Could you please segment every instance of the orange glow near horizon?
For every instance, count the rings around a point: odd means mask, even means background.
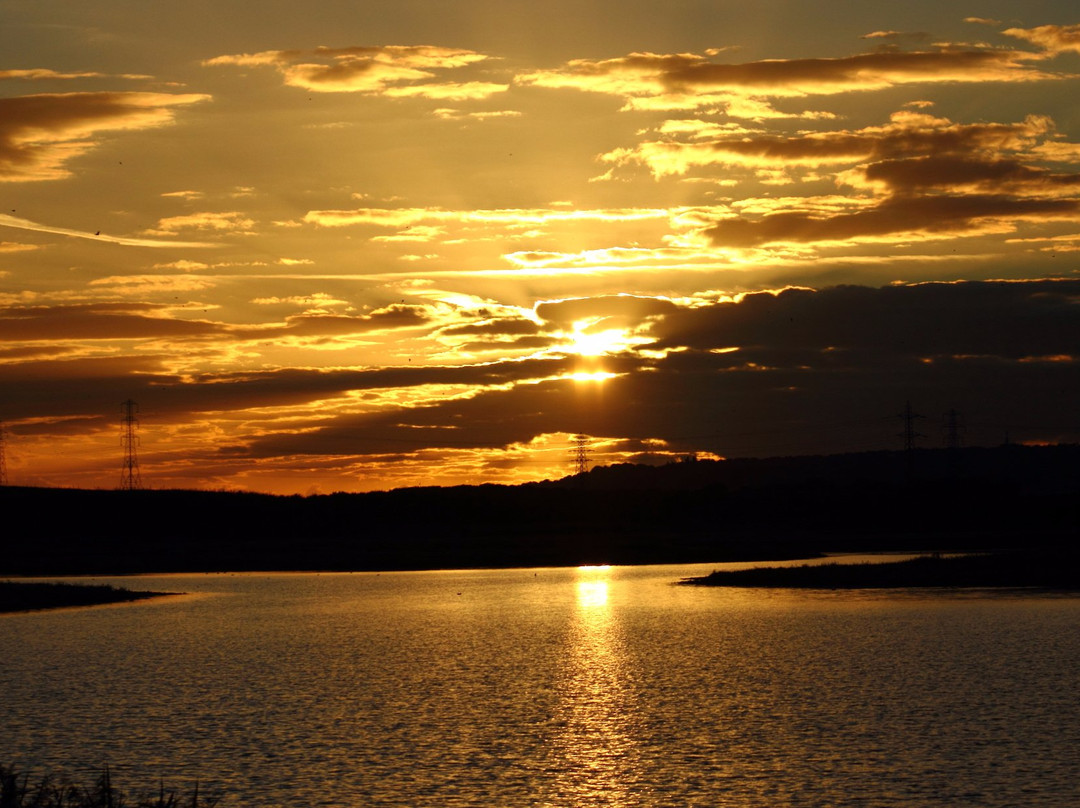
[[[303,6],[282,6],[266,16],[253,1],[178,7],[164,17],[151,5],[104,0],[91,10],[77,5],[15,3],[0,66],[0,367],[0,416],[10,484],[110,488],[120,473],[118,406],[128,398],[140,404],[140,476],[149,487],[252,490],[284,494],[377,490],[420,484],[519,483],[570,471],[525,449],[545,436],[589,431],[616,448],[662,439],[672,452],[756,456],[889,448],[893,433],[847,434],[827,426],[887,416],[901,406],[886,389],[923,391],[915,405],[977,410],[983,424],[1025,424],[1014,440],[1076,442],[1080,433],[1058,415],[1080,407],[1075,385],[1076,273],[1067,260],[1080,249],[1080,125],[1069,90],[1080,76],[1077,10],[1062,0],[1010,14],[959,17],[945,4],[889,7],[793,4],[778,27],[767,4],[656,4],[602,0],[570,9],[566,37],[537,38],[551,11],[524,5],[492,26],[486,3],[462,0],[438,20],[405,4],[313,15]],[[968,442],[995,446],[1001,428],[975,430]],[[605,452],[607,463],[641,459],[629,448]],[[939,335],[933,342],[898,340],[900,332]]]

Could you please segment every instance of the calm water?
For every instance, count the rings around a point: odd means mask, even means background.
[[[196,780],[222,794],[224,806],[921,806],[1080,806],[1080,599],[1001,592],[957,594],[786,592],[674,587],[671,581],[715,566],[361,574],[199,575],[125,580],[126,586],[198,593],[193,596],[125,606],[0,617],[0,761],[40,772],[56,768],[89,783],[108,760],[118,786],[135,791],[165,783],[185,790]]]

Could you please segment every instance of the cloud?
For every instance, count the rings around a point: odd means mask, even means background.
[[[210,269],[210,265],[202,262],[198,262],[185,259],[181,259],[176,261],[164,263],[154,264],[151,268],[156,269],[172,270],[184,272],[192,272]]]
[[[571,89],[615,95],[628,100],[625,109],[659,108],[655,102],[670,110],[733,105],[738,98],[774,99],[836,94],[853,91],[879,90],[905,84],[992,82],[1030,82],[1056,78],[1029,65],[1038,56],[1028,52],[1002,49],[946,47],[938,50],[905,52],[891,50],[831,59],[777,59],[743,63],[720,63],[702,55],[690,53],[674,54],[637,53],[605,60],[575,59],[556,69],[521,74],[514,79],[519,85],[558,89]]]
[[[15,242],[0,241],[0,253],[8,253],[32,251],[39,249],[37,245]],[[2,221],[0,221],[0,226],[2,226]]]
[[[619,208],[601,209],[581,209],[571,210],[559,208],[450,210],[439,208],[360,208],[349,210],[311,210],[303,218],[303,222],[328,227],[366,225],[389,227],[409,227],[426,222],[449,222],[532,226],[558,222],[580,222],[601,221],[614,222],[638,221],[666,217],[669,212],[665,209]]]
[[[685,247],[613,247],[592,249],[574,253],[568,252],[532,250],[507,253],[500,256],[516,269],[546,272],[576,269],[626,271],[637,269],[672,269],[715,266],[716,262],[724,257],[715,251],[701,246],[691,248]],[[676,209],[671,212],[673,225],[686,212]]]
[[[0,310],[0,340],[16,342],[83,340],[136,339],[164,338],[183,339],[225,335],[225,329],[219,325],[203,321],[180,320],[158,315],[162,307],[149,304],[75,304],[64,306],[50,306],[7,307]]]
[[[181,191],[165,192],[160,195],[164,198],[177,198],[190,201],[203,198],[205,195],[203,191],[189,190],[179,190]]]
[[[514,118],[521,117],[523,113],[516,110],[503,110],[472,112],[468,112],[452,108],[439,108],[433,111],[433,116],[447,120],[471,120],[482,121],[493,120],[503,118]]]
[[[320,313],[308,313],[287,317],[285,326],[281,328],[274,327],[254,332],[238,332],[236,336],[260,339],[275,335],[316,336],[362,334],[366,333],[424,326],[431,322],[430,315],[426,307],[402,304],[394,304],[364,315],[354,316]]]
[[[655,318],[672,313],[678,308],[676,304],[665,298],[619,294],[539,302],[535,307],[535,315],[544,322],[564,329],[582,321],[602,321],[607,327],[624,329],[629,328],[638,328]]]
[[[721,220],[702,231],[714,246],[744,248],[783,243],[841,244],[921,239],[927,240],[994,233],[1011,232],[1018,221],[1059,221],[1080,220],[1080,201],[1071,199],[1025,199],[991,195],[972,194],[960,196],[891,197],[853,212],[824,213],[792,210],[769,213],[756,218],[736,217]]]
[[[0,413],[5,421],[38,416],[101,415],[102,402],[107,402],[111,413],[116,403],[130,397],[138,401],[144,414],[152,412],[160,418],[185,417],[195,413],[240,414],[257,420],[255,412],[277,407],[306,407],[314,402],[335,399],[352,402],[354,393],[386,393],[392,398],[410,390],[421,403],[445,401],[448,388],[469,391],[550,376],[568,370],[570,362],[556,359],[531,359],[516,361],[490,362],[449,367],[388,367],[371,370],[288,368],[180,375],[165,370],[172,359],[167,354],[0,364],[0,383],[20,388],[4,399]],[[314,413],[300,412],[301,421],[309,420]]]
[[[720,347],[814,352],[862,352],[867,362],[884,355],[914,357],[990,355],[1013,360],[1029,356],[1076,352],[1069,333],[1080,320],[1080,280],[1034,280],[1026,281],[940,282],[879,287],[843,286],[816,290],[800,288],[748,294],[735,300],[691,308],[680,308],[664,317],[652,330],[660,346],[708,350]]]
[[[32,69],[16,69],[0,70],[0,80],[11,79],[35,81],[40,80],[69,80],[91,78],[117,78],[135,80],[147,80],[154,77],[140,74],[107,74],[96,72],[63,72],[42,68],[34,68]]]
[[[1048,117],[1031,115],[1019,122],[962,124],[915,110],[895,112],[887,125],[851,130],[799,133],[788,136],[749,132],[702,140],[691,127],[689,140],[647,141],[632,149],[618,149],[600,158],[617,166],[644,164],[657,179],[715,165],[748,170],[761,184],[773,183],[778,175],[788,186],[804,172],[832,169],[832,174],[815,174],[810,179],[832,179],[838,184],[870,193],[865,196],[801,196],[743,198],[722,209],[675,215],[672,221],[699,233],[711,247],[737,250],[780,245],[828,245],[925,240],[1012,232],[1021,222],[1075,221],[1080,201],[1080,174],[1049,170],[1037,164],[1051,157],[1061,163],[1078,162],[1075,144],[1057,142],[1054,124]],[[515,260],[543,261],[545,257],[524,255]]]
[[[618,149],[601,156],[601,160],[618,165],[634,162],[646,165],[655,176],[681,175],[696,167],[712,165],[741,166],[750,168],[784,166],[820,167],[905,156],[1017,151],[1032,148],[1042,139],[1053,133],[1053,122],[1044,116],[1032,115],[1017,123],[958,124],[946,119],[914,111],[903,111],[892,114],[889,124],[858,129],[805,133],[790,136],[737,132],[730,136],[704,141],[681,142],[669,140],[645,142],[632,149]]]
[[[1002,32],[1005,35],[1024,40],[1033,44],[1052,55],[1068,52],[1075,52],[1080,53],[1080,23],[1071,25],[1045,25],[1030,29],[1010,28]]]
[[[451,326],[441,329],[439,334],[450,336],[491,337],[495,338],[529,336],[538,336],[541,332],[541,326],[534,321],[520,317],[503,317],[484,321]]]
[[[1080,174],[1057,173],[1025,165],[1016,159],[977,159],[961,156],[927,156],[910,159],[887,160],[871,164],[843,175],[848,184],[873,188],[881,192],[896,194],[906,194],[929,191],[969,192],[978,193],[993,192],[1014,195],[1039,196],[1075,196],[1080,188]]]
[[[348,305],[347,301],[336,298],[327,293],[313,293],[308,295],[281,297],[263,297],[255,298],[251,302],[257,305],[293,305],[309,307],[314,306],[324,307],[331,306]]]
[[[484,98],[507,89],[506,85],[487,82],[448,83],[431,81],[442,71],[457,70],[490,59],[486,55],[466,49],[434,46],[388,46],[329,48],[322,47],[311,50],[282,50],[248,54],[225,55],[203,61],[204,66],[274,67],[284,78],[285,84],[314,92],[348,92],[395,97],[422,97],[451,100],[462,100]]]
[[[253,439],[247,450],[255,457],[352,454],[371,457],[436,448],[458,450],[526,444],[539,436],[580,432],[601,439],[663,442],[673,451],[715,451],[726,456],[799,454],[898,447],[899,413],[907,399],[932,419],[954,407],[970,417],[972,442],[998,443],[1010,423],[1015,438],[1056,434],[1077,437],[1075,426],[1061,433],[1062,413],[1073,412],[1080,401],[1075,334],[1080,326],[1080,281],[937,283],[877,288],[852,286],[760,293],[710,305],[665,307],[649,325],[653,341],[643,347],[668,349],[661,359],[637,358],[630,354],[612,360],[607,382],[584,387],[567,379],[573,364],[522,362],[523,383],[486,385],[466,397],[431,397],[422,405],[335,416],[310,432]],[[499,362],[493,368],[504,372],[513,365]],[[589,301],[573,301],[586,311]]]
[[[86,153],[97,145],[94,138],[103,132],[146,129],[172,123],[175,115],[174,108],[207,100],[211,97],[203,94],[171,94],[127,92],[100,92],[92,93],[46,94],[0,98],[0,181],[33,181],[61,179],[71,175],[64,165],[73,158]]]
[[[928,41],[931,37],[929,33],[925,32],[902,32],[893,30],[883,31],[879,30],[863,35],[862,39],[877,39],[886,40],[892,43],[907,40],[922,42]]]
[[[255,221],[240,211],[229,211],[225,212],[199,212],[160,219],[155,227],[144,231],[149,235],[172,235],[187,230],[204,231],[218,233],[249,233],[255,226]]]
[[[356,464],[414,452],[486,450],[527,445],[543,436],[579,433],[617,441],[660,441],[672,451],[712,451],[729,456],[876,449],[896,445],[894,416],[907,400],[930,417],[953,407],[970,416],[972,441],[1000,442],[1004,424],[1017,439],[1077,434],[1060,431],[1061,413],[1075,412],[1080,403],[1075,335],[1080,327],[1080,281],[1048,281],[935,283],[877,288],[851,286],[748,294],[733,300],[693,306],[663,299],[622,296],[552,301],[537,306],[537,319],[489,317],[442,332],[455,337],[481,337],[471,346],[482,352],[500,337],[515,349],[530,341],[553,348],[548,329],[602,316],[639,324],[644,343],[604,360],[607,382],[583,385],[572,381],[576,358],[554,356],[435,367],[252,369],[181,376],[166,370],[170,358],[163,355],[0,363],[0,380],[9,390],[1,413],[7,422],[24,418],[87,418],[85,430],[102,429],[101,418],[130,396],[159,421],[188,422],[200,413],[214,413],[216,423],[234,430],[212,455],[188,454],[209,469],[214,456],[294,462],[301,457],[351,457]],[[154,309],[97,305],[80,313],[108,317],[150,315]],[[47,319],[49,312],[25,309],[21,313]],[[976,434],[977,423],[994,425]]]
[[[374,333],[428,325],[432,318],[429,310],[422,306],[395,304],[357,316],[339,315],[315,311],[286,317],[284,322],[257,326],[240,326],[201,320],[176,319],[171,306],[146,303],[88,303],[50,306],[10,306],[0,309],[0,341],[16,342],[94,340],[149,340],[167,338],[174,344],[217,342],[230,345],[239,341],[261,341],[291,337],[316,337]],[[195,291],[202,288],[198,279],[125,276],[104,284],[138,290],[146,294],[165,291]]]
[[[508,90],[508,85],[488,82],[467,82],[460,83],[422,84],[387,88],[384,94],[391,98],[408,98],[419,97],[443,101],[463,101],[483,99]],[[486,117],[503,117],[506,113],[486,113]]]

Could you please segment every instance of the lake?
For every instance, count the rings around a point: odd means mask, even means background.
[[[186,792],[196,780],[232,806],[738,806],[1080,806],[1080,598],[1019,592],[851,592],[714,589],[671,585],[682,577],[743,564],[391,573],[182,575],[93,580],[138,588],[192,593],[136,604],[0,616],[0,761],[37,774],[59,770],[88,786],[108,762],[116,785],[130,793],[165,785]]]

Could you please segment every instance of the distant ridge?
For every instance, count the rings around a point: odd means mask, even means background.
[[[677,562],[808,557],[827,551],[909,548],[950,549],[1075,545],[1080,517],[1080,446],[1064,446],[882,452],[812,457],[679,462],[659,467],[636,465],[607,466],[557,481],[510,486],[482,485],[304,497],[174,490],[119,491],[1,487],[0,501],[13,528],[0,561],[0,576],[230,570],[354,570]]]

